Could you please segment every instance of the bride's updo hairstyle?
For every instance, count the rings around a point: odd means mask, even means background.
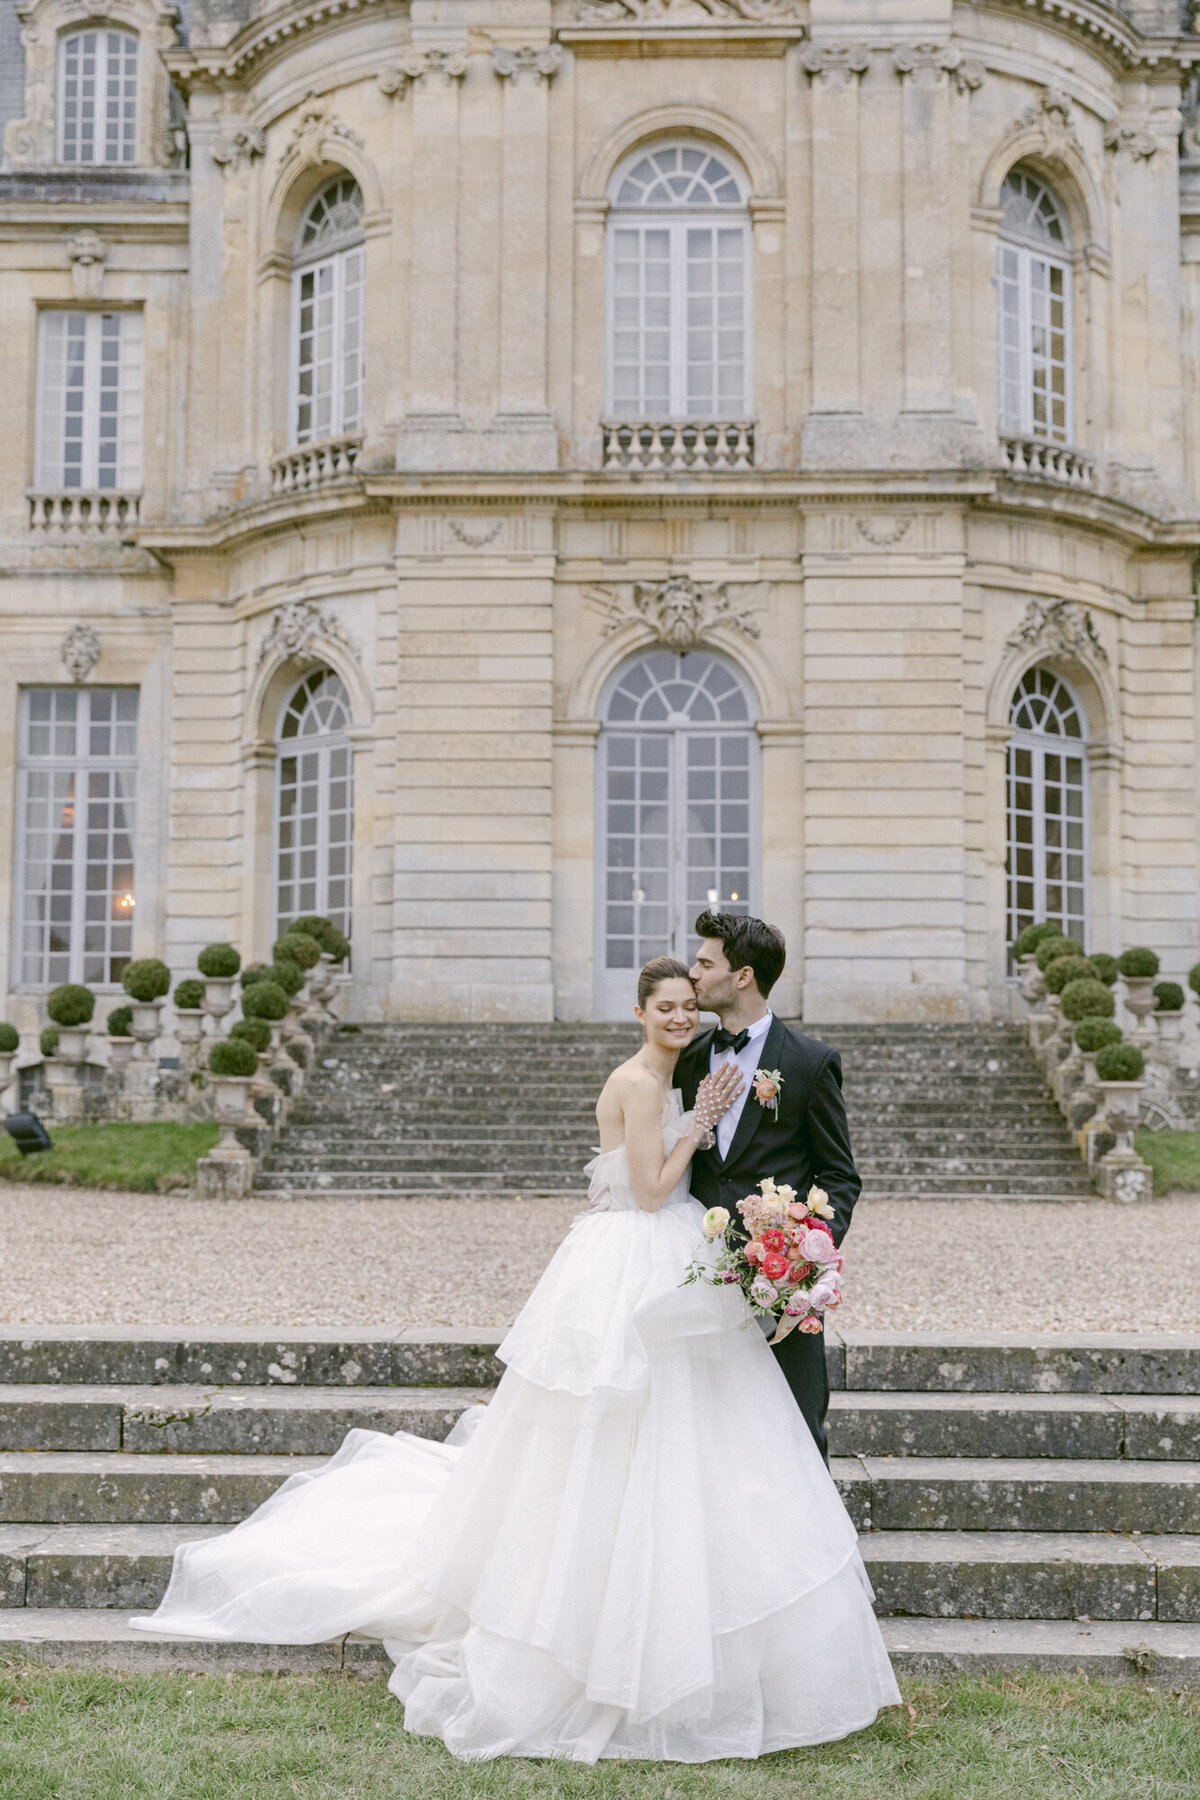
[[[680,978],[691,982],[689,969],[673,957],[661,956],[650,960],[645,964],[639,974],[637,990],[637,1003],[642,1009],[657,987],[667,980]]]

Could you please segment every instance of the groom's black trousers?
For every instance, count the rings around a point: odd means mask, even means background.
[[[828,1450],[825,1423],[829,1393],[824,1334],[807,1334],[794,1330],[773,1352],[824,1459],[828,1462]]]

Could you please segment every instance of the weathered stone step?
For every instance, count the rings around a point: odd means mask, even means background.
[[[169,1579],[174,1551],[179,1544],[218,1534],[225,1526],[194,1524],[43,1525],[27,1524],[0,1525],[0,1604],[11,1607],[153,1609],[159,1603]]]
[[[1115,1459],[1138,1461],[1200,1461],[1200,1397],[1191,1394],[1168,1398],[1145,1395],[876,1392],[841,1391],[830,1396],[829,1440],[835,1455],[877,1457]]]
[[[831,1466],[848,1509],[860,1530],[1082,1532],[1139,1532],[1192,1535],[1200,1531],[1200,1462],[1139,1462],[1041,1459],[867,1458],[832,1459]]]
[[[270,1496],[290,1474],[320,1467],[324,1458],[257,1455],[160,1455],[94,1452],[0,1453],[0,1523],[108,1524],[133,1522],[235,1524]]]
[[[1081,1670],[1092,1679],[1150,1681],[1170,1689],[1200,1686],[1200,1625],[1159,1622],[1078,1622],[1067,1620],[971,1620],[885,1617],[881,1622],[884,1642],[900,1677],[940,1678],[957,1672],[993,1675],[1030,1669],[1067,1676]],[[142,1671],[292,1673],[338,1672],[378,1678],[391,1670],[380,1644],[352,1636],[316,1646],[269,1646],[203,1641],[136,1631],[118,1613],[96,1609],[39,1609],[24,1607],[0,1613],[0,1652],[53,1665]]]
[[[878,1614],[997,1619],[1155,1620],[1200,1624],[1200,1537],[991,1531],[971,1532],[898,1531],[866,1533],[859,1544],[876,1596]]]
[[[832,1386],[856,1390],[990,1394],[1032,1394],[1194,1395],[1200,1391],[1200,1335],[1153,1333],[1034,1334],[991,1332],[880,1331],[843,1329],[826,1334]]]

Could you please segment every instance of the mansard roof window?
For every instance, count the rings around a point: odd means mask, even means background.
[[[124,30],[91,27],[61,36],[58,49],[58,156],[63,164],[133,164],[137,161],[138,37]]]

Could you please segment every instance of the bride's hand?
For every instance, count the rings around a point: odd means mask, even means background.
[[[745,1081],[736,1063],[729,1062],[721,1065],[715,1073],[705,1076],[698,1087],[694,1111],[697,1130],[707,1134],[724,1115],[744,1089]]]

